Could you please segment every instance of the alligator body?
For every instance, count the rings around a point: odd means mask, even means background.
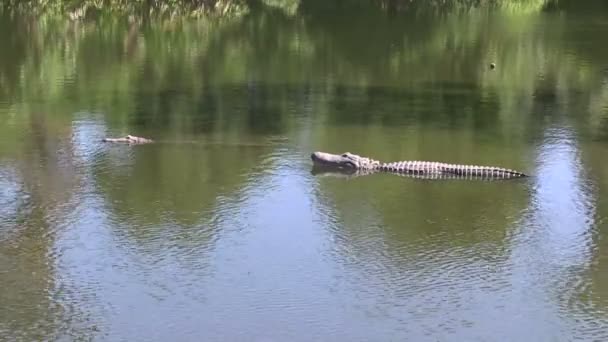
[[[311,154],[311,158],[317,168],[313,173],[341,172],[357,176],[365,175],[378,172],[392,173],[416,178],[431,179],[473,179],[502,180],[527,177],[524,173],[518,171],[492,166],[481,166],[452,164],[440,162],[418,161],[403,161],[386,163],[347,152],[340,155],[322,152],[315,152]]]
[[[135,136],[130,135],[126,135],[128,136],[117,138],[105,138],[101,141],[108,142],[120,143],[137,144],[143,144],[155,142],[153,140]]]

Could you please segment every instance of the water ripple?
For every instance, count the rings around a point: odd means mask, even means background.
[[[594,183],[588,177],[572,130],[566,127],[549,128],[538,152],[537,177],[532,188],[532,198],[530,207],[519,224],[520,230],[513,236],[512,259],[518,280],[526,284],[533,279],[544,279],[545,285],[538,289],[538,295],[546,299],[545,306],[556,306],[564,319],[572,319],[580,315],[589,315],[580,300],[580,295],[588,292],[589,284],[588,270],[596,253],[596,238],[598,226],[596,215],[596,189]],[[595,333],[591,329],[589,333],[594,337]]]

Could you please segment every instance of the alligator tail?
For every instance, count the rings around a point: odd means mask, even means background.
[[[519,171],[504,168],[489,166],[480,166],[458,165],[450,165],[451,167],[446,168],[445,172],[467,177],[468,176],[473,177],[477,177],[495,179],[506,179],[526,177],[529,176]]]

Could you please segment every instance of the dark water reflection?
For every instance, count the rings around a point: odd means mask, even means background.
[[[314,1],[303,4],[295,15],[271,8],[231,22],[141,25],[110,21],[80,24],[1,17],[0,26],[0,186],[0,339],[13,340],[305,340],[608,340],[608,293],[606,232],[608,171],[604,164],[608,102],[606,16],[600,4],[550,6],[541,11],[472,10],[465,16],[449,12],[386,12],[374,6],[336,8]],[[339,177],[311,172],[310,151],[355,152],[383,160],[441,160],[459,163],[502,165],[534,175],[515,182],[429,181],[379,174],[360,177]],[[129,134],[154,137],[156,144],[136,146],[102,144],[101,137]],[[333,11],[339,11],[354,22],[342,22]],[[498,64],[496,71],[486,68],[490,60]]]

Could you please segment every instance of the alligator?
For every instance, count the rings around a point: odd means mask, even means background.
[[[153,140],[141,137],[134,136],[130,135],[126,135],[128,136],[117,138],[105,138],[101,140],[104,142],[127,143],[130,144],[143,144],[155,142]]]
[[[358,176],[370,174],[378,172],[385,172],[418,178],[429,179],[448,179],[452,178],[469,179],[502,180],[526,177],[529,176],[519,171],[492,166],[462,165],[439,162],[421,161],[404,161],[385,163],[369,158],[346,152],[340,155],[317,151],[311,154],[311,158],[316,167],[312,173],[338,172]]]

